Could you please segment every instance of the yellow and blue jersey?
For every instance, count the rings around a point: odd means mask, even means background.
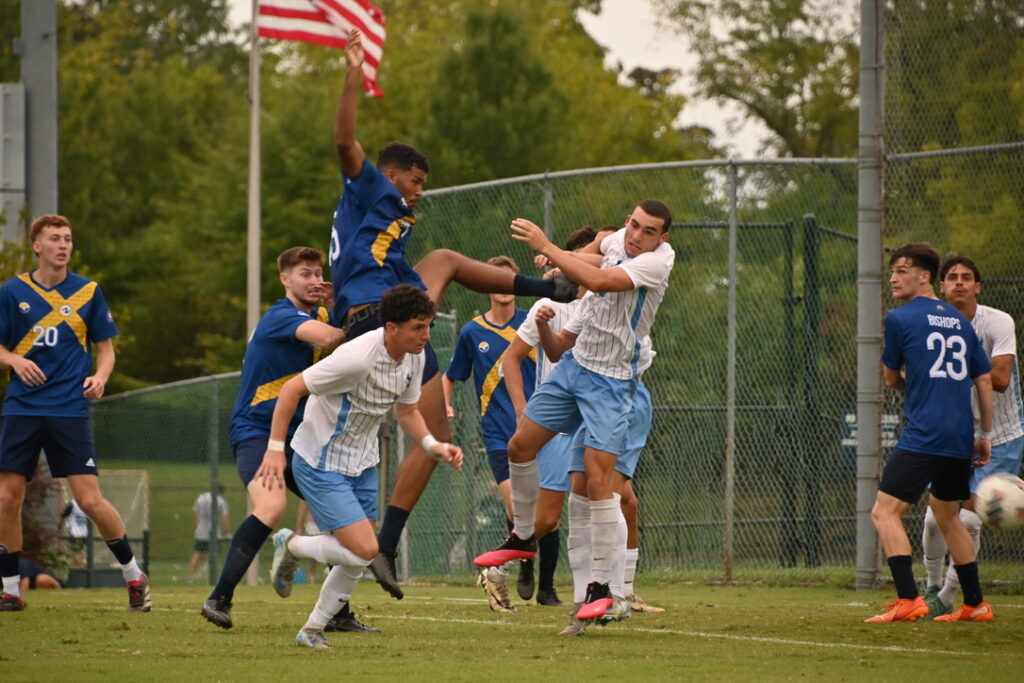
[[[243,362],[239,391],[229,423],[229,441],[233,446],[249,438],[269,436],[272,417],[276,401],[285,382],[317,361],[321,352],[311,344],[297,339],[295,333],[298,327],[309,320],[328,321],[327,310],[315,307],[309,314],[299,309],[288,299],[284,298],[274,303],[259,321],[248,342]],[[305,403],[303,398],[290,424],[288,432],[289,438],[301,422]]]
[[[91,344],[109,339],[117,335],[118,331],[98,283],[69,271],[64,281],[52,288],[43,287],[32,278],[30,273],[22,273],[8,280],[0,290],[0,342],[9,350],[34,362],[46,376],[46,381],[38,387],[28,387],[11,371],[3,408],[4,415],[71,417],[88,417],[89,400],[84,397],[83,381],[92,374]]]
[[[445,374],[454,381],[466,381],[472,373],[479,403],[483,436],[487,451],[501,451],[507,449],[507,444],[516,428],[516,415],[502,374],[501,365],[508,347],[515,336],[516,331],[526,318],[527,312],[518,308],[513,318],[504,326],[492,325],[483,314],[462,326],[452,358]],[[521,363],[524,389],[527,400],[532,395],[535,383],[536,360],[536,348]]]
[[[974,440],[974,419],[971,404],[971,393],[974,378],[991,371],[991,364],[970,322],[951,305],[941,300],[921,296],[885,315],[885,345],[882,360],[886,367],[896,371],[905,366],[904,426],[897,446],[906,451],[965,459],[970,458]]]
[[[385,290],[399,284],[409,284],[425,289],[422,279],[405,260],[405,252],[416,218],[412,210],[392,183],[369,161],[364,160],[362,169],[354,180],[343,176],[345,188],[334,213],[330,250],[330,268],[335,296],[334,312],[340,319],[352,306],[377,302]]]

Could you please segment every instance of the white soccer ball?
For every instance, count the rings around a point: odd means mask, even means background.
[[[983,480],[976,491],[977,500],[975,510],[985,524],[994,529],[1004,531],[1015,529],[1024,526],[1024,482],[1018,477],[1008,473],[996,473]]]

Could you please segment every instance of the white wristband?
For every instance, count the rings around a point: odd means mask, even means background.
[[[994,432],[992,431],[979,431],[979,439],[986,439],[990,440],[993,438]]]
[[[267,451],[276,451],[284,453],[285,451],[285,442],[282,440],[272,439],[268,439],[267,446]]]
[[[432,447],[440,443],[432,434],[428,434],[421,440],[420,445],[428,454],[433,455]]]

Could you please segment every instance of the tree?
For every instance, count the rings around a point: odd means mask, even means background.
[[[690,40],[690,49],[699,62],[694,75],[700,96],[738,103],[748,118],[760,120],[776,137],[765,142],[765,147],[781,154],[799,157],[819,157],[854,156],[857,143],[857,112],[856,108],[858,51],[855,29],[854,3],[841,0],[656,0],[668,21]]]

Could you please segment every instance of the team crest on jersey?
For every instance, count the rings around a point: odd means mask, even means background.
[[[72,309],[70,305],[64,303],[59,310],[61,315],[66,317],[72,314]]]
[[[413,376],[411,372],[410,372],[406,374],[406,388],[408,388],[411,384],[411,383]]]
[[[478,345],[478,349],[480,353],[487,353],[489,350],[489,343],[485,341],[481,341]]]
[[[30,310],[30,306],[27,302],[21,301],[23,302],[19,302],[18,307],[22,314],[28,314]]]

